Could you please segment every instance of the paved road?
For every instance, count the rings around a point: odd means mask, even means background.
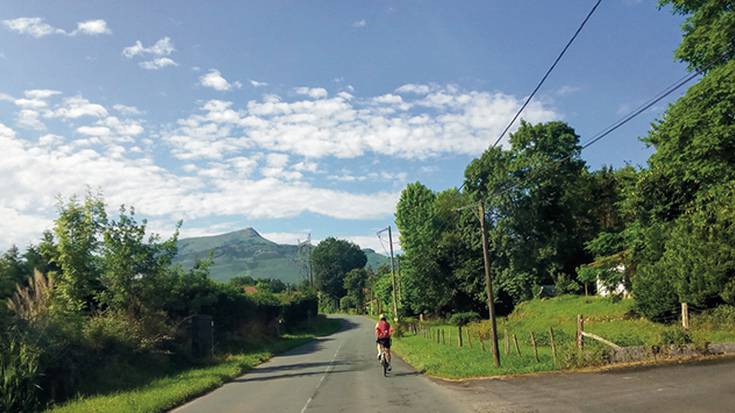
[[[619,370],[597,373],[566,373],[498,380],[448,382],[429,380],[395,357],[392,377],[384,378],[375,358],[372,336],[373,322],[361,317],[343,317],[346,330],[303,346],[277,357],[218,389],[179,408],[174,412],[287,412],[301,413],[311,412],[559,412],[735,412],[735,359],[667,366]]]
[[[207,395],[201,397],[173,411],[178,413],[201,412],[255,412],[259,413],[276,412],[280,413],[329,412],[464,412],[464,408],[458,404],[447,390],[416,372],[409,366],[397,358],[393,359],[393,371],[390,377],[384,378],[376,359],[373,335],[373,323],[366,318],[345,316],[344,321],[348,327],[346,330],[303,346],[277,357]]]
[[[639,412],[643,413],[662,412],[735,412],[735,359],[722,360],[664,366],[616,370],[598,373],[552,374],[533,377],[522,377],[505,380],[486,380],[444,384],[456,393],[456,397],[474,412]]]

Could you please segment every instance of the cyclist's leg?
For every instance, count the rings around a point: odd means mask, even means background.
[[[391,341],[390,337],[388,340],[388,346],[385,347],[385,350],[386,358],[389,364],[390,364],[392,359],[391,356],[391,345],[390,347]]]

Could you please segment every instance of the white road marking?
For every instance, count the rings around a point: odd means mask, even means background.
[[[308,408],[314,397],[327,376],[333,369],[336,358],[342,347],[344,343],[343,341],[337,349],[329,363],[329,365],[325,371],[319,382],[315,388],[311,396],[307,400],[305,404],[299,413],[304,413]]]

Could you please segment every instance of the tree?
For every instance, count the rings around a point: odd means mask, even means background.
[[[518,130],[510,136],[511,149],[507,151],[496,147],[490,148],[479,158],[471,163],[465,172],[465,186],[472,198],[485,203],[491,222],[489,233],[494,278],[499,297],[508,297],[513,304],[532,297],[538,285],[562,282],[566,285],[573,285],[576,267],[590,260],[583,244],[594,236],[596,227],[589,198],[590,176],[580,156],[579,138],[571,127],[561,121],[534,125],[522,121]]]
[[[367,262],[367,258],[364,252],[354,243],[329,237],[319,243],[312,252],[311,257],[311,264],[317,287],[321,292],[329,296],[332,300],[337,301],[345,295],[344,282],[345,273],[357,268],[363,268]]]
[[[727,60],[722,57],[727,56],[731,60],[735,55],[735,4],[732,0],[659,0],[659,6],[672,5],[674,13],[688,16],[682,27],[684,34],[682,41],[676,51],[676,57],[683,61],[688,63],[691,70],[703,70],[721,64]]]
[[[119,219],[108,223],[103,230],[100,259],[102,274],[100,278],[101,291],[97,295],[100,304],[116,310],[131,310],[139,314],[147,307],[146,291],[152,288],[164,276],[177,252],[176,243],[178,235],[178,225],[171,239],[161,242],[158,235],[146,236],[146,220],[138,224],[135,218],[135,208],[126,208],[123,204],[120,208]]]
[[[344,288],[346,292],[346,297],[349,297],[351,305],[355,308],[361,311],[364,307],[365,301],[365,290],[368,279],[368,273],[366,269],[362,268],[357,268],[346,273],[344,279]]]
[[[104,203],[99,195],[88,193],[82,203],[75,197],[70,198],[65,204],[60,199],[59,210],[59,216],[54,223],[54,231],[57,241],[57,263],[61,270],[55,281],[61,304],[66,310],[77,311],[87,308],[94,304],[94,297],[99,291],[99,276],[101,272],[97,252],[101,233],[107,221]]]
[[[402,191],[396,213],[396,223],[400,233],[401,245],[404,253],[401,262],[402,303],[415,313],[431,312],[437,313],[451,301],[454,292],[451,269],[443,268],[437,245],[444,229],[436,214],[435,204],[437,197],[430,189],[417,181],[409,185]]]

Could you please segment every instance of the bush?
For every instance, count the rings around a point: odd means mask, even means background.
[[[340,299],[340,307],[341,311],[346,312],[347,312],[355,307],[355,303],[351,296],[345,296]]]
[[[90,350],[102,356],[117,355],[127,355],[143,349],[140,325],[136,322],[117,312],[107,312],[92,317],[88,319],[84,326],[83,334],[88,344]]]
[[[477,313],[473,312],[464,312],[460,313],[456,313],[451,316],[449,320],[450,324],[458,326],[464,326],[472,322],[479,321],[480,317]]]
[[[661,335],[661,345],[673,345],[681,347],[692,343],[693,341],[689,333],[682,329],[678,328],[673,328],[664,331]]]
[[[0,343],[0,411],[11,412],[35,411],[41,407],[39,402],[41,389],[39,384],[41,373],[39,362],[41,357],[39,349],[22,341],[11,338],[2,338],[8,342]]]
[[[675,318],[679,304],[678,297],[670,280],[656,265],[647,265],[640,267],[633,281],[633,289],[636,306],[636,310],[649,319],[655,321],[670,321]]]

